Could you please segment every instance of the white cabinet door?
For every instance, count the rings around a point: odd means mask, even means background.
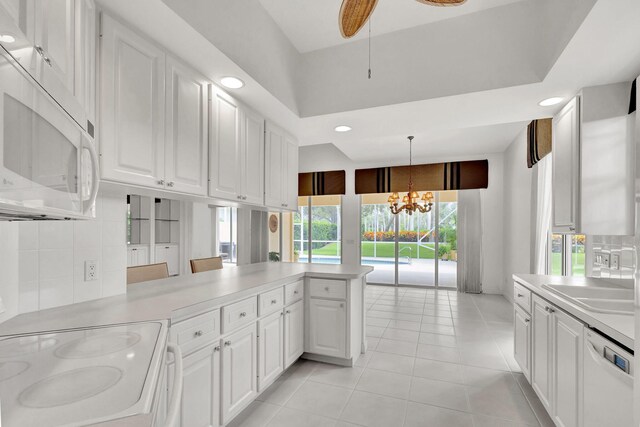
[[[344,358],[347,357],[346,352],[346,310],[344,301],[327,300],[311,298],[309,304],[309,352],[314,354]]]
[[[530,382],[530,370],[531,348],[530,342],[531,338],[531,316],[519,307],[515,305],[514,322],[514,358],[521,368],[524,375]]]
[[[256,323],[252,324],[223,339],[222,364],[222,424],[226,424],[257,396],[257,374]]]
[[[550,304],[534,294],[532,304],[532,352],[531,375],[531,384],[543,404],[549,413],[552,414],[552,377],[553,373],[552,364],[552,315],[549,311]]]
[[[209,155],[209,196],[233,200],[241,200],[240,189],[240,111],[237,102],[223,92],[211,85],[210,90],[210,124],[211,128]]]
[[[75,68],[75,79],[74,94],[84,109],[86,114],[87,123],[80,123],[87,131],[92,136],[94,136],[94,127],[96,123],[96,61],[97,13],[95,4],[93,0],[76,0],[75,17],[75,58],[74,62]]]
[[[242,117],[242,126],[241,133],[242,137],[241,154],[241,169],[242,173],[241,182],[241,193],[243,200],[248,203],[260,205],[264,205],[264,173],[265,169],[264,122],[264,118],[250,110],[243,108]]]
[[[164,91],[165,55],[162,51],[107,15],[102,13],[101,64],[100,152],[101,158],[101,172],[104,179],[164,189],[164,127],[165,105]]]
[[[75,51],[75,0],[37,0],[35,10],[35,39],[36,49],[42,52],[36,59],[38,63],[38,77],[44,84],[45,88],[50,89],[49,84],[57,80],[73,95],[74,87],[75,65],[74,61]]]
[[[160,244],[156,245],[155,252],[155,263],[159,263],[166,262],[168,267],[169,275],[173,276],[179,274],[180,265],[179,254],[179,246],[175,244]]]
[[[283,183],[284,193],[284,200],[285,208],[289,210],[297,210],[298,190],[298,146],[297,141],[289,137],[285,138],[286,155],[285,182]]]
[[[266,317],[258,322],[258,341],[259,345],[258,364],[258,390],[261,391],[270,385],[284,370],[284,344],[283,311],[281,310]]]
[[[279,128],[268,122],[267,121],[265,136],[265,205],[279,209],[284,207],[284,193],[283,182],[287,172],[283,170],[284,166],[283,160],[286,158],[285,149],[284,132]]]
[[[285,369],[292,365],[304,352],[304,302],[301,300],[285,308],[284,329],[284,363]]]
[[[553,316],[552,320],[553,336],[553,372],[554,386],[552,395],[554,404],[553,418],[557,426],[564,427],[577,427],[583,425],[581,417],[582,411],[581,399],[582,391],[583,338],[583,324],[574,318],[550,305]]]
[[[179,422],[181,427],[206,427],[219,425],[220,415],[219,411],[220,405],[220,347],[216,343],[185,357],[183,364],[183,391],[180,409]],[[174,366],[172,363],[168,370],[169,390],[173,389]],[[168,395],[170,400],[171,391]]]
[[[196,72],[186,66],[179,60],[172,57],[167,57],[166,78],[166,116],[165,175],[166,185],[173,190],[186,193],[201,195],[207,195],[208,164],[207,160],[208,150],[208,90],[209,82]]]
[[[580,172],[580,98],[577,96],[568,103],[553,120],[553,148],[552,152],[553,186],[553,231],[560,233],[571,233],[579,231],[579,216],[580,196],[579,192]]]

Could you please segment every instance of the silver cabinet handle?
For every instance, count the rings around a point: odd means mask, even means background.
[[[201,330],[196,331],[194,334],[196,337],[199,337],[203,335],[203,331]]]
[[[242,317],[246,317],[247,313],[245,312],[241,312],[239,316]]]
[[[40,55],[44,55],[44,49],[39,45],[35,45],[34,48],[38,54],[39,53]]]
[[[237,199],[240,200],[242,199],[242,196],[241,195],[237,195]]]
[[[284,314],[281,310],[280,315],[281,316],[285,315]]]
[[[517,297],[521,297],[520,298],[524,296],[525,295],[519,293],[518,292]]]
[[[297,295],[299,293],[298,290],[294,290],[293,294],[294,292],[294,295]]]
[[[246,200],[247,198],[247,196],[242,196],[242,200]]]
[[[166,180],[162,179],[157,181],[158,185],[165,185],[165,181]]]
[[[324,288],[325,290],[325,291],[329,292],[329,290],[330,290],[328,286]]]
[[[341,303],[340,306],[340,308],[344,308],[344,303]]]
[[[231,345],[231,341],[225,341],[224,344],[224,346],[229,346]]]
[[[171,181],[167,183],[168,188],[169,187],[173,187],[175,183]]]
[[[552,313],[556,312],[555,311],[553,308],[549,308],[549,312]]]
[[[288,310],[287,309],[286,314],[291,314],[291,312],[292,311]]]
[[[213,352],[219,352],[221,348],[219,347],[221,346],[215,346],[213,350],[215,351]]]
[[[530,321],[530,319],[525,319],[525,323],[529,323]]]
[[[277,303],[277,301],[278,300],[274,299],[270,301],[272,302],[271,303],[272,305]]]

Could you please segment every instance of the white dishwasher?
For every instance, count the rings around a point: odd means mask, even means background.
[[[634,356],[627,350],[594,331],[585,327],[584,334],[584,427],[614,426],[619,427],[633,426],[633,377],[634,373],[633,360]]]

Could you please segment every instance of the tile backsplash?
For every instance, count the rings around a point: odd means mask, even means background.
[[[18,313],[29,312],[119,294],[126,293],[126,200],[122,197],[100,196],[96,203],[96,219],[88,221],[55,221],[23,222],[17,223],[17,251]],[[97,261],[98,280],[84,281],[85,261]]]
[[[593,277],[609,278],[632,279],[635,266],[634,255],[634,242],[635,238],[632,236],[589,236],[587,246],[587,256],[586,260],[587,270],[587,275]],[[609,257],[609,265],[607,266],[597,262],[597,257],[600,253]],[[615,256],[619,261],[616,269],[613,260]]]

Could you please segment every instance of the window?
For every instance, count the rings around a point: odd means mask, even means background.
[[[217,241],[218,253],[222,258],[224,263],[237,263],[237,209],[229,207],[221,207],[216,209],[218,225],[217,230]]]
[[[548,273],[552,275],[560,275],[580,277],[585,277],[585,235],[571,235],[551,234],[548,253],[550,254],[548,266]]]
[[[283,214],[283,241],[285,241],[285,226],[290,222],[291,229],[290,238],[293,256],[289,258],[283,257],[283,261],[289,261],[305,263],[340,264],[342,259],[341,234],[341,196],[315,196],[298,198],[298,211],[291,214]]]

